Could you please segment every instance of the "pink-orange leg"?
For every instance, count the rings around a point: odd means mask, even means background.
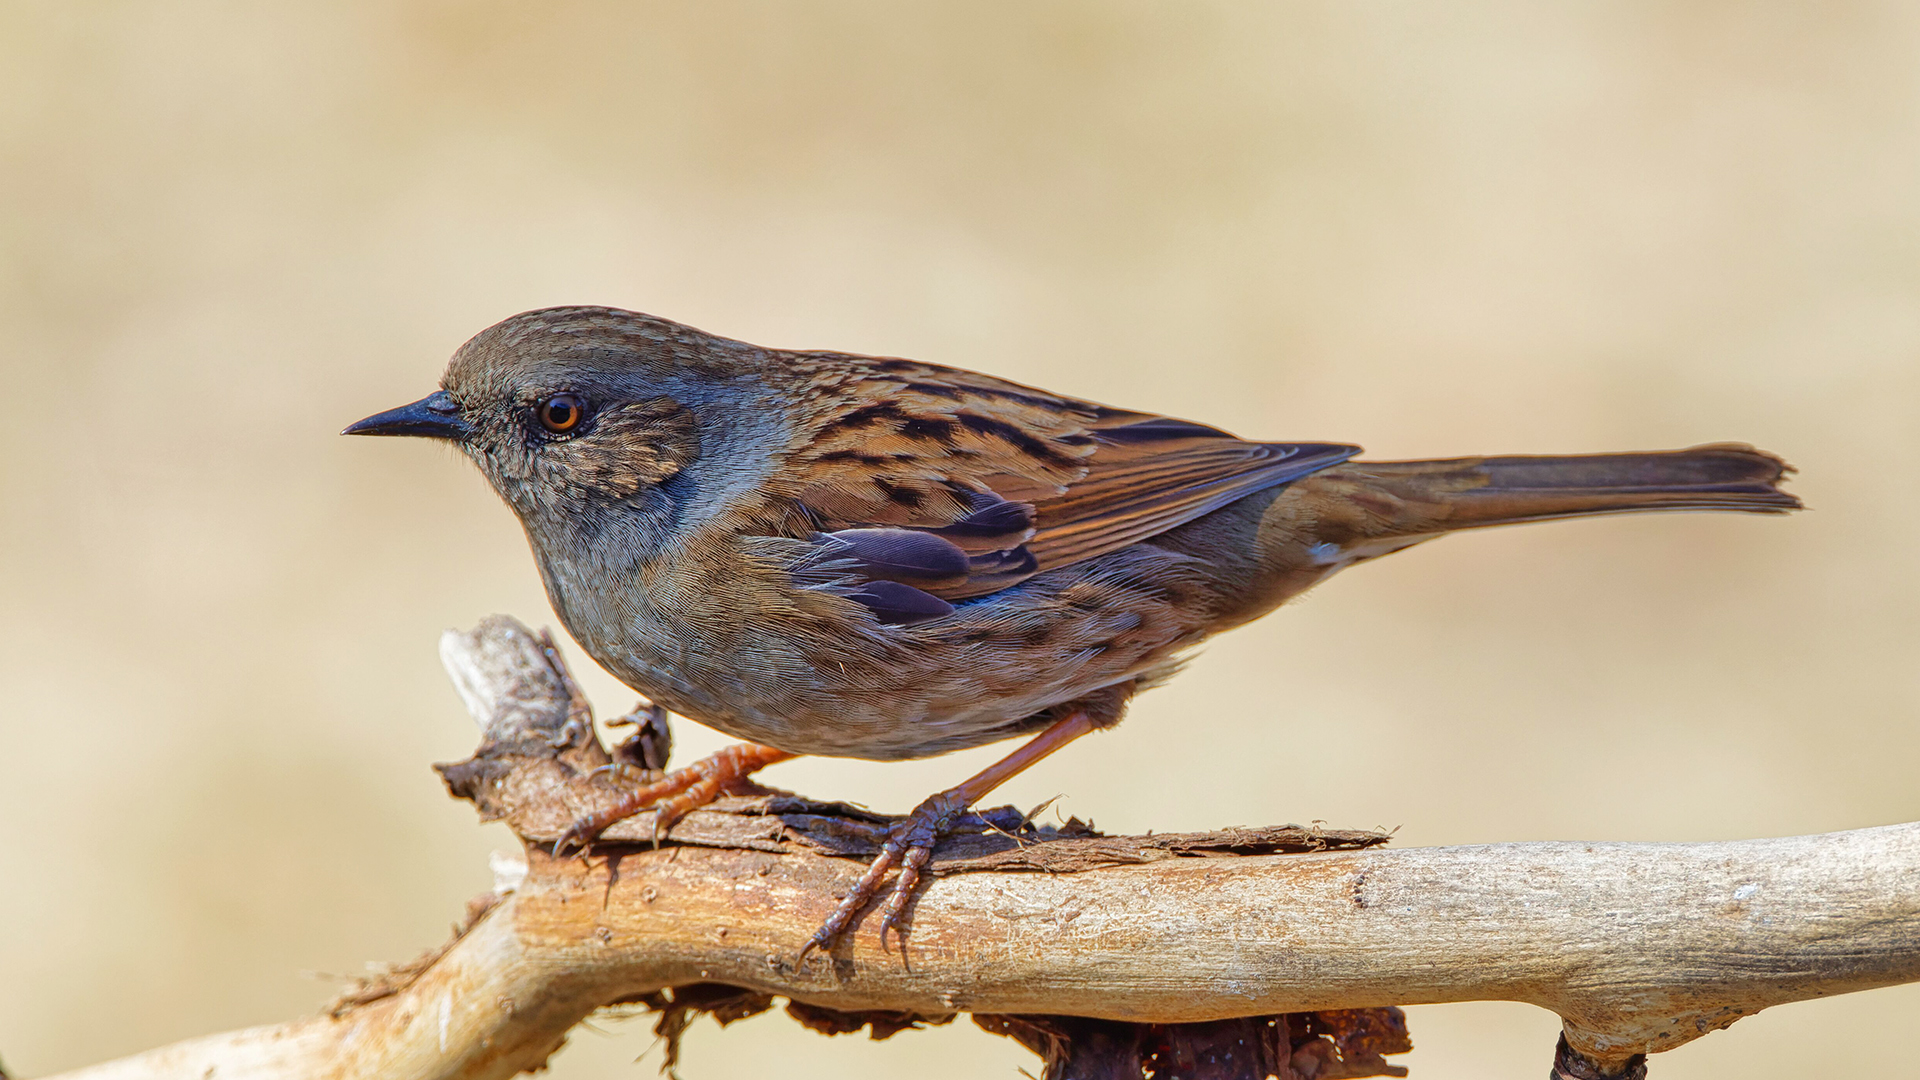
[[[725,748],[689,766],[666,773],[661,779],[636,789],[605,810],[575,820],[557,841],[553,849],[555,856],[564,855],[570,847],[584,853],[601,832],[617,822],[649,808],[656,809],[654,836],[656,843],[663,832],[686,813],[707,804],[761,768],[793,758],[795,754],[754,743],[739,743]]]
[[[884,950],[889,929],[896,929],[899,917],[916,889],[939,836],[961,814],[996,787],[1095,727],[1085,712],[1077,711],[1048,727],[1013,753],[960,784],[928,798],[891,829],[886,843],[867,871],[800,951],[797,962],[815,948],[829,948],[846,930],[856,915],[876,896],[886,873],[896,865],[901,868],[882,913],[879,936]]]

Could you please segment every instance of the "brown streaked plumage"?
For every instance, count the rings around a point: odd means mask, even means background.
[[[881,929],[894,920],[940,825],[995,783],[1081,732],[1116,722],[1132,694],[1171,674],[1181,653],[1212,634],[1255,618],[1345,567],[1458,529],[1595,514],[1705,509],[1784,513],[1800,503],[1776,486],[1789,469],[1775,456],[1735,443],[1653,453],[1366,463],[1349,444],[1250,442],[1200,424],[1068,398],[979,374],[901,359],[763,349],[635,312],[583,307],[528,312],[487,329],[456,352],[438,394],[352,426],[351,433],[431,435],[458,442],[522,519],[556,611],[584,649],[622,680],[662,705],[759,745],[669,776],[630,799],[625,814],[661,799],[668,817],[756,768],[798,753],[893,759],[932,755],[1050,728],[1050,735],[972,782],[928,801],[814,943],[837,936],[896,860],[905,866]],[[583,843],[610,821],[577,825]]]

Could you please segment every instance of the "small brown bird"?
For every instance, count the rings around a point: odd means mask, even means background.
[[[429,436],[453,441],[471,457],[523,522],[555,610],[582,648],[629,686],[672,710],[748,741],[627,794],[615,812],[576,823],[559,848],[583,845],[614,821],[653,805],[670,821],[763,766],[804,753],[888,760],[928,756],[1024,735],[1036,737],[997,765],[919,806],[806,948],[830,944],[900,865],[879,933],[894,925],[942,828],[1001,782],[1085,732],[1116,724],[1132,695],[1171,675],[1184,649],[1265,613],[1344,568],[1461,529],[1580,516],[1667,510],[1791,511],[1801,503],[1776,487],[1789,469],[1778,457],[1737,443],[1661,452],[1389,462],[1351,461],[1360,448],[1344,444],[1248,442],[1206,425],[1068,398],[980,374],[902,359],[759,348],[644,314],[596,306],[525,312],[483,331],[454,354],[438,393],[347,427],[346,434]]]

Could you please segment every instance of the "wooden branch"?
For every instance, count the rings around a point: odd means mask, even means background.
[[[574,815],[613,795],[611,783],[589,773],[609,761],[556,654],[511,620],[494,619],[442,646],[449,669],[489,740],[474,760],[441,768],[451,787],[528,838],[526,863],[509,866],[464,933],[444,951],[344,999],[336,1014],[199,1039],[66,1075],[91,1078],[221,1075],[260,1077],[506,1077],[541,1064],[574,1025],[598,1007],[689,984],[719,983],[847,1012],[1055,1014],[1163,1024],[1398,1004],[1497,999],[1537,1003],[1565,1019],[1558,1075],[1581,1078],[1637,1075],[1643,1054],[1669,1049],[1770,1005],[1920,979],[1920,823],[1803,837],[1695,844],[1533,843],[1389,851],[1376,834],[1273,829],[1149,838],[1105,838],[1047,829],[1012,837],[988,828],[943,847],[937,878],[914,907],[908,954],[886,953],[859,927],[830,955],[795,966],[795,952],[862,870],[853,856],[870,851],[886,820],[860,810],[769,793],[733,799],[677,823],[663,847],[608,846],[589,860],[552,860],[542,849]],[[626,822],[614,840],[650,839],[651,821]]]

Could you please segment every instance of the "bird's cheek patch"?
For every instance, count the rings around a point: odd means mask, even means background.
[[[698,432],[691,412],[670,398],[612,406],[594,418],[592,430],[581,437],[554,444],[547,451],[572,485],[590,494],[608,498],[628,498],[677,474],[698,454]]]

